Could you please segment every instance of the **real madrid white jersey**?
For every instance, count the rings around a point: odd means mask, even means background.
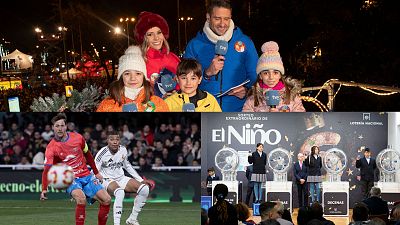
[[[114,155],[107,146],[104,147],[96,154],[95,159],[96,166],[100,173],[104,178],[108,178],[112,179],[117,180],[125,176],[123,169],[124,169],[137,181],[141,182],[144,180],[140,176],[132,166],[128,160],[127,150],[125,146],[120,145],[118,150]]]

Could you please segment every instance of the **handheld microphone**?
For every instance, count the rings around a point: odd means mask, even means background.
[[[166,74],[162,76],[161,77],[161,82],[163,89],[167,92],[173,91],[175,89],[176,85],[176,80],[175,82],[170,74]]]
[[[218,40],[215,46],[215,54],[219,56],[225,56],[227,52],[228,48],[228,42],[224,40]],[[220,70],[219,72],[216,76],[216,80],[218,80],[218,74],[222,72]]]
[[[195,112],[195,105],[192,103],[185,103],[184,105],[183,103],[182,110],[184,112]]]
[[[277,104],[278,106],[280,101],[280,96],[278,91],[276,90],[269,90],[271,91],[267,91],[265,95],[266,95],[266,104],[272,108],[276,108]]]
[[[134,103],[127,103],[129,104],[124,104],[122,108],[122,112],[138,112],[138,109],[136,104]]]

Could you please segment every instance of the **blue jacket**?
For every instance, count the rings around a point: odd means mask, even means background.
[[[258,59],[258,55],[253,42],[252,42],[248,36],[244,35],[238,27],[235,27],[233,33],[232,39],[228,42],[228,50],[225,56],[225,63],[222,72],[219,76],[213,76],[208,80],[203,78],[199,88],[212,94],[215,96],[243,82],[248,79],[251,81],[244,86],[248,89],[253,85],[257,78],[256,67]],[[196,37],[191,40],[188,44],[185,51],[184,58],[193,58],[199,61],[202,66],[203,71],[209,67],[215,55],[215,44],[211,42],[203,31],[199,31]],[[219,102],[223,112],[241,112],[246,98],[240,99],[236,96],[224,95],[221,99],[217,98],[218,104]],[[245,46],[244,51],[240,52],[239,46],[243,46],[242,43]]]

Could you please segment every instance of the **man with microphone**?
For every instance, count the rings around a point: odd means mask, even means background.
[[[185,51],[184,58],[194,58],[198,60],[203,68],[203,78],[199,87],[201,90],[206,91],[217,97],[218,95],[230,90],[226,95],[221,95],[217,100],[224,112],[237,112],[241,111],[244,103],[247,91],[255,81],[257,76],[255,70],[258,58],[257,52],[253,43],[248,36],[244,35],[238,27],[235,27],[232,17],[232,9],[229,0],[210,0],[207,5],[206,21],[202,30],[198,32],[197,36],[190,41],[187,46]]]

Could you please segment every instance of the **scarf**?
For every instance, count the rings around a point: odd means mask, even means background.
[[[285,86],[283,82],[281,81],[280,81],[273,87],[268,86],[268,85],[263,83],[261,79],[259,82],[260,87],[263,89],[281,90],[284,88],[285,88]]]
[[[233,20],[230,20],[230,24],[228,29],[224,35],[220,36],[214,33],[215,32],[211,30],[209,22],[206,21],[204,27],[203,26],[203,31],[206,35],[209,40],[213,43],[216,44],[218,40],[224,40],[228,42],[232,37],[233,35],[234,25],[235,27]]]
[[[130,88],[125,86],[124,89],[124,93],[125,97],[131,99],[131,100],[135,100],[139,94],[140,92],[143,88],[143,86],[139,88]]]

